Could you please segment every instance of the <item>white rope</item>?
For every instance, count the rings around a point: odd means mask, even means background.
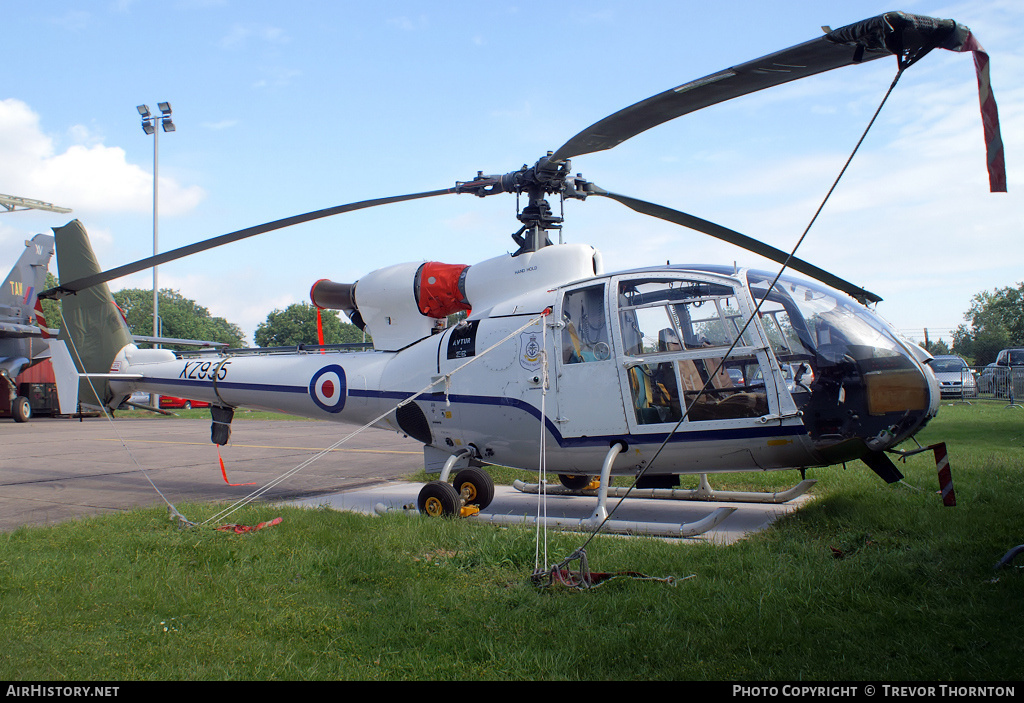
[[[270,490],[307,467],[325,455],[336,449],[360,433],[379,422],[403,405],[408,404],[444,380],[446,397],[450,386],[451,377],[520,333],[540,320],[543,322],[544,314],[537,318],[533,318],[529,322],[470,359],[442,377],[437,379],[336,442],[329,447],[318,452],[314,455],[226,508],[222,511],[207,519],[203,524],[222,519],[255,500]]]
[[[476,361],[536,323],[539,319],[542,323],[546,314],[542,314],[506,336],[480,353],[420,390],[326,448],[229,506],[222,511],[204,521],[203,525],[226,517],[252,502],[273,488],[295,475],[327,454],[333,451],[360,433],[379,422],[400,407],[411,402],[428,391],[443,380],[445,384],[445,393],[447,402],[452,377]],[[182,524],[196,525],[184,517],[159,489],[132,452],[125,439],[121,436],[90,378],[86,376],[87,381],[115,435],[135,465],[143,474],[154,490],[167,505],[172,517],[176,517]],[[86,368],[69,333],[68,341],[81,369]],[[61,310],[61,318],[64,329],[69,329],[66,321]]]
[[[142,466],[134,455],[126,441],[119,432],[105,404],[98,393],[91,377],[84,376],[93,394],[99,402],[100,409],[118,440],[138,470],[142,472],[147,481],[166,504],[172,518],[176,518],[180,524],[194,525],[194,523],[185,518],[160,490],[153,481],[146,470]],[[88,373],[73,339],[73,335],[69,333],[67,339],[78,365],[84,372]],[[61,308],[60,313],[63,330],[69,329]],[[82,405],[79,401],[79,410]]]
[[[535,533],[535,564],[534,573],[538,573],[541,569],[541,549],[543,545],[543,567],[546,571],[549,563],[548,554],[547,510],[546,495],[547,478],[546,467],[546,429],[545,425],[546,411],[546,402],[549,380],[549,371],[546,340],[546,334],[547,324],[542,320],[542,340],[540,356],[541,360],[541,385],[540,430],[538,472],[538,484],[539,484],[536,528]],[[542,522],[544,523],[542,532]]]

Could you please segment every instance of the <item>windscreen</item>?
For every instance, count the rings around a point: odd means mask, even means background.
[[[767,296],[761,307],[760,317],[779,361],[816,358],[823,363],[837,363],[846,358],[857,361],[889,359],[893,363],[905,358],[905,349],[883,322],[854,300],[838,292],[810,282],[783,276],[769,292],[774,275],[752,270],[748,275],[748,282],[755,302]]]

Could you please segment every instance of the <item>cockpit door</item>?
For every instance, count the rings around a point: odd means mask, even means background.
[[[756,325],[742,327],[752,311],[742,288],[730,279],[683,272],[622,276],[613,281],[616,297],[620,386],[626,402],[626,415],[631,434],[665,433],[678,425],[678,432],[761,425],[764,417],[779,416],[780,399],[775,374],[770,371],[770,354]]]
[[[558,333],[555,343],[555,364],[558,410],[556,421],[561,436],[569,438],[590,437],[624,434],[627,427],[611,332],[607,283],[603,281],[566,290],[556,310]]]

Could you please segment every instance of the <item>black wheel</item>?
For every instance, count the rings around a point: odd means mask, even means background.
[[[13,417],[16,422],[23,423],[28,421],[31,416],[31,406],[29,401],[26,397],[18,396],[12,401],[11,412]]]
[[[573,490],[580,490],[585,488],[591,484],[591,477],[587,475],[558,474],[559,480],[564,487]]]
[[[488,472],[480,468],[470,467],[459,472],[456,476],[454,482],[454,488],[460,495],[466,505],[475,505],[482,510],[490,504],[494,497],[494,485],[493,480]]]
[[[192,409],[192,405],[190,401],[186,400],[183,406],[183,409],[187,410],[191,410]]]
[[[426,484],[421,490],[418,497],[418,508],[420,512],[432,517],[454,517],[460,514],[461,506],[460,495],[453,486],[443,481],[433,481]]]

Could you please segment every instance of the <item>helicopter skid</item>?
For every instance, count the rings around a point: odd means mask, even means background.
[[[787,490],[773,493],[748,491],[716,491],[711,489],[706,479],[706,475],[702,474],[700,486],[695,489],[630,489],[618,487],[608,487],[607,492],[608,497],[620,498],[625,497],[690,501],[703,501],[780,504],[788,502],[804,494],[817,482],[813,479],[803,480],[795,486]],[[598,496],[598,489],[571,489],[561,485],[554,484],[546,486],[545,492],[550,495]],[[540,490],[540,484],[527,484],[518,480],[512,486],[521,492],[535,494]]]
[[[590,533],[598,529],[608,534],[653,536],[658,537],[691,537],[700,535],[713,529],[733,513],[736,509],[731,507],[720,507],[704,518],[692,522],[679,524],[618,520],[610,519],[603,522],[593,517],[584,519],[548,517],[542,518],[526,515],[512,515],[478,514],[468,519],[473,521],[501,525],[523,524],[530,525],[540,524],[550,529]]]
[[[550,529],[590,533],[600,527],[601,531],[610,534],[677,538],[698,536],[712,530],[733,513],[737,509],[730,507],[719,507],[706,517],[687,523],[667,523],[620,520],[606,520],[602,526],[601,521],[592,517],[583,519],[566,517],[559,518],[555,517],[539,518],[540,524]],[[482,522],[500,526],[515,525],[537,525],[538,517],[529,515],[498,514],[478,513],[463,518],[476,522]],[[413,504],[399,509],[391,508],[378,502],[374,507],[375,513],[381,515],[399,511],[411,515],[420,514]]]

